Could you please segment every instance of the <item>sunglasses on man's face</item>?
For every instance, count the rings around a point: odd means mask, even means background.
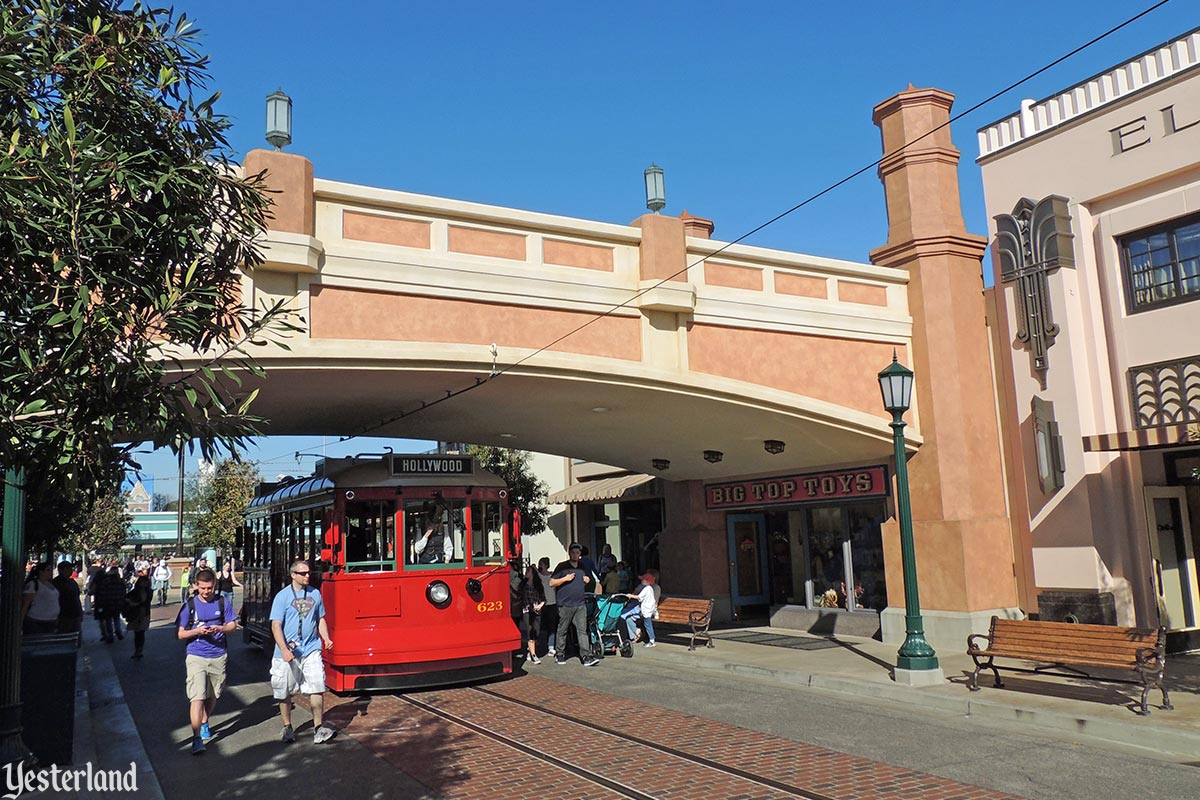
[[[293,574],[303,576],[307,576],[311,573],[308,571],[293,571]]]

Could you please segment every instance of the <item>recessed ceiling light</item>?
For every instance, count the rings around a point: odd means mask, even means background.
[[[498,435],[502,438],[514,438],[516,434],[504,432],[506,433],[501,433]]]
[[[591,411],[597,413],[605,413],[609,411],[608,407],[599,406],[591,408]]]

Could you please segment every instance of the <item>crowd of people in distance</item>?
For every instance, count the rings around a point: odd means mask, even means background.
[[[522,636],[522,650],[527,665],[541,664],[541,654],[553,657],[558,665],[567,663],[567,651],[572,633],[580,662],[585,666],[596,666],[600,660],[589,639],[587,595],[603,595],[624,601],[625,607],[621,614],[630,642],[642,642],[645,647],[655,647],[654,620],[660,595],[656,572],[648,571],[637,578],[636,586],[629,567],[614,556],[610,545],[605,544],[598,562],[590,558],[586,547],[572,542],[568,548],[568,558],[551,570],[548,558],[542,557],[536,566],[530,564],[523,573],[514,570],[510,579],[510,606]]]
[[[46,562],[31,563],[23,586],[21,614],[24,635],[80,634],[87,605],[99,628],[102,641],[109,643],[124,639],[126,632],[132,632],[134,645],[133,658],[142,658],[153,605],[165,606],[169,600],[173,574],[168,557],[156,557],[151,560],[128,558],[123,566],[118,559],[96,559],[87,567],[86,576],[82,575],[82,565],[63,560],[56,565]],[[242,586],[234,574],[231,562],[227,561],[218,575],[217,588],[232,606],[234,587]],[[181,603],[191,595],[197,573],[208,565],[202,557],[191,570],[180,570]]]
[[[180,608],[175,618],[176,638],[185,642],[185,682],[192,733],[191,753],[200,756],[215,735],[208,722],[225,684],[228,648],[226,637],[239,627],[234,591],[240,584],[230,560],[214,570],[203,556],[177,576],[167,557],[128,560],[123,567],[117,559],[95,559],[83,577],[81,566],[65,560],[55,566],[48,562],[30,563],[22,594],[21,616],[23,635],[70,634],[81,636],[85,599],[98,625],[102,642],[110,644],[133,633],[133,659],[142,659],[154,604],[164,606],[171,602],[173,586],[178,586]],[[321,744],[335,737],[335,730],[323,724],[324,667],[320,651],[332,647],[320,592],[309,586],[310,567],[305,560],[290,565],[291,582],[275,595],[270,616],[275,648],[269,679],[283,725],[281,740],[285,743],[297,741],[291,718],[294,694],[307,694],[314,721],[314,743]]]

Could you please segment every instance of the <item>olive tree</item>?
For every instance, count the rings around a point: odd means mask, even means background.
[[[257,429],[244,379],[262,375],[253,351],[283,339],[301,323],[288,317],[281,304],[248,309],[241,296],[243,272],[262,262],[258,241],[270,206],[259,175],[242,176],[224,137],[231,123],[213,109],[220,93],[208,91],[208,57],[198,49],[197,30],[183,14],[118,0],[11,0],[0,8],[0,337],[0,465],[26,469],[31,487],[67,486],[100,495],[118,484],[124,469],[137,467],[131,452],[144,443],[178,448],[186,441],[208,458],[220,448],[233,452]]]
[[[492,446],[468,445],[465,452],[479,461],[483,467],[504,479],[507,485],[509,502],[521,512],[522,533],[533,535],[546,530],[548,513],[546,506],[548,487],[533,471],[530,465],[530,454],[526,451]]]
[[[256,464],[236,458],[226,458],[216,463],[211,474],[205,476],[196,482],[191,505],[195,512],[187,518],[186,524],[191,533],[193,544],[200,549],[211,547],[223,551],[229,550],[235,543],[237,533],[243,525],[243,515],[247,506],[254,496],[254,490],[260,480]]]

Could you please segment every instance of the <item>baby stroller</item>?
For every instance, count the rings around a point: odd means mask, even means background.
[[[627,605],[628,599],[624,597],[589,595],[588,600],[588,627],[593,653],[598,657],[620,654],[624,658],[632,657],[633,650],[632,644],[628,639],[621,616]]]

